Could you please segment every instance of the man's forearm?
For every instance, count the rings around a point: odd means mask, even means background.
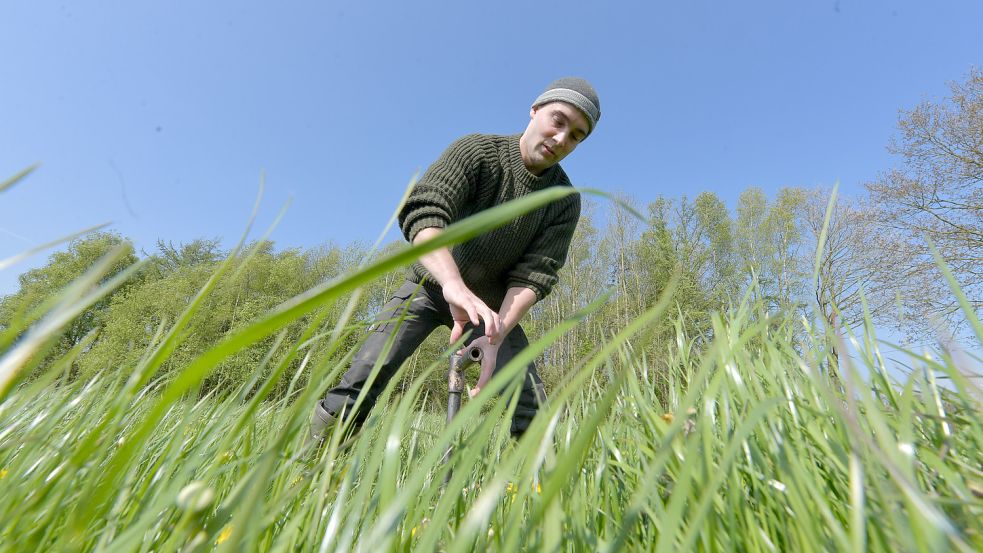
[[[502,326],[500,334],[503,338],[508,335],[511,331],[528,311],[537,302],[537,295],[533,290],[523,287],[513,287],[508,289],[500,309],[499,314]]]
[[[421,263],[442,287],[452,284],[462,283],[462,278],[459,269],[450,252],[449,248],[445,247],[433,251],[423,256],[419,260]],[[441,229],[437,228],[427,228],[418,232],[414,238],[413,243],[415,245],[434,237],[441,233]]]
[[[490,340],[498,340],[500,331],[500,316],[489,307],[465,285],[457,265],[448,248],[441,248],[421,257],[420,261],[442,288],[444,300],[447,301],[454,323],[451,330],[450,343],[454,343],[461,335],[464,330],[464,324],[469,321],[476,326],[480,323],[484,324],[485,332]],[[426,228],[417,233],[413,241],[414,245],[432,238],[440,234],[441,228]]]

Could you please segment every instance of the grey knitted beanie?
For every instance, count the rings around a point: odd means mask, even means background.
[[[561,101],[571,104],[585,114],[589,124],[588,134],[592,132],[601,115],[599,99],[595,90],[587,80],[576,77],[565,77],[553,81],[547,88],[535,101],[532,107],[536,107],[550,102]]]

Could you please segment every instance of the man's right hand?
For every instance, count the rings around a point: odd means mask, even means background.
[[[465,325],[469,322],[475,326],[484,323],[485,336],[494,339],[499,331],[501,325],[498,313],[490,308],[468,288],[464,285],[463,281],[449,283],[442,287],[444,299],[448,303],[453,320],[453,326],[451,330],[450,343],[457,341],[463,333]]]

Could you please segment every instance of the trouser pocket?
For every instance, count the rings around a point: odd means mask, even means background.
[[[416,301],[420,296],[415,294],[417,291],[417,284],[410,282],[406,282],[398,289],[378,313],[376,317],[367,329],[368,332],[385,333],[389,332],[405,313],[409,316],[409,308],[408,301]]]

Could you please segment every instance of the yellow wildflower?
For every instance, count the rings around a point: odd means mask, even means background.
[[[672,423],[674,419],[674,415],[671,413],[666,413],[661,416],[661,417],[664,421],[671,424]]]
[[[5,478],[8,474],[8,470],[7,469],[4,469],[0,470],[0,479],[1,479]]]
[[[225,527],[220,533],[216,540],[216,544],[220,544],[227,540],[231,535],[233,528],[231,524]]]
[[[419,526],[414,526],[410,531],[411,539],[414,538],[418,530],[418,529],[422,529],[429,522],[428,518],[424,517],[420,522]]]

